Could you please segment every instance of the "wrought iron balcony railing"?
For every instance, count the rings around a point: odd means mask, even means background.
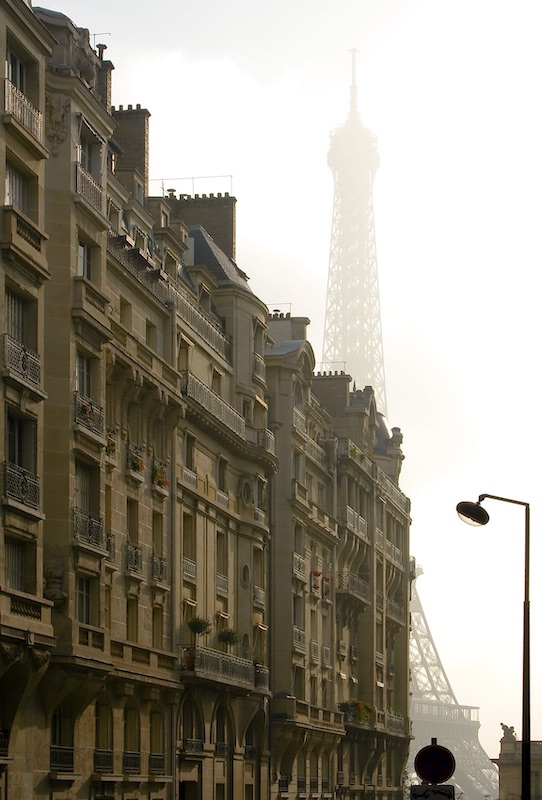
[[[182,394],[193,399],[213,416],[241,438],[245,440],[245,419],[231,406],[227,403],[209,387],[191,373],[187,371],[182,376],[182,384],[181,388]]]
[[[4,334],[4,361],[5,367],[12,370],[26,380],[39,387],[41,380],[41,361],[40,356],[28,349],[25,345],[13,338],[8,334]]]
[[[12,114],[23,127],[34,136],[34,138],[43,144],[43,134],[42,113],[36,109],[23,92],[20,91],[9,79],[5,79],[5,112]]]
[[[105,538],[103,520],[99,517],[94,516],[78,508],[73,508],[73,536],[75,541],[82,542],[104,549],[105,545]]]
[[[7,498],[12,499],[32,508],[38,509],[40,505],[40,484],[38,476],[18,465],[8,462],[4,462],[4,491]]]
[[[75,392],[75,421],[79,424],[96,434],[100,436],[104,436],[104,409],[92,400],[79,392]]]

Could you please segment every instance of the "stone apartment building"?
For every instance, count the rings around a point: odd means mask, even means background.
[[[265,354],[271,426],[276,425],[277,454],[281,465],[273,484],[270,518],[271,529],[270,600],[272,797],[403,797],[403,771],[410,741],[408,667],[409,614],[409,502],[397,487],[402,458],[400,430],[388,431],[376,408],[373,389],[349,392],[350,377],[344,374],[314,375],[314,355],[305,335],[308,319],[275,313],[268,319],[270,344]]]
[[[408,501],[397,487],[401,457],[399,431],[389,434],[377,412],[371,389],[350,393],[348,376],[314,376],[314,355],[306,337],[307,319],[270,314],[235,262],[235,201],[233,197],[149,197],[149,111],[138,106],[111,108],[112,63],[90,47],[88,32],[58,12],[32,7],[23,0],[0,0],[0,34],[6,65],[0,168],[4,170],[6,191],[1,224],[0,292],[4,347],[1,392],[4,445],[0,567],[0,799],[61,798],[184,800],[284,797],[398,798],[408,742]]]

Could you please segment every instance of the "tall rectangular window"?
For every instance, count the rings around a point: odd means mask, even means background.
[[[6,537],[5,542],[5,578],[7,587],[13,589],[20,591],[25,591],[25,543],[19,540]]]
[[[25,343],[25,305],[23,297],[7,289],[5,298],[6,306],[6,331],[12,338],[21,343]]]
[[[8,462],[23,468],[31,472],[35,472],[35,439],[36,433],[34,420],[24,417],[8,411],[7,418],[7,458]]]
[[[93,468],[89,465],[81,461],[77,461],[75,466],[76,474],[76,507],[81,511],[89,515],[94,512],[94,482],[95,474]]]
[[[85,624],[90,624],[91,620],[91,579],[88,577],[78,576],[76,584],[77,600],[76,608],[77,620]]]
[[[28,199],[28,180],[26,176],[11,163],[7,161],[6,165],[5,186],[5,204],[13,207],[27,214],[29,206]]]
[[[76,384],[77,392],[82,395],[89,398],[91,397],[91,359],[83,354],[79,353],[77,354],[76,375]]]
[[[126,614],[126,637],[128,641],[137,642],[138,640],[138,602],[136,597],[127,597]]]
[[[90,174],[92,173],[92,143],[86,137],[81,137],[78,150],[78,160],[81,166]]]
[[[92,251],[92,247],[88,244],[80,240],[79,239],[78,246],[77,274],[91,281]]]
[[[26,66],[16,53],[11,50],[7,52],[6,63],[6,78],[18,89],[23,93],[26,93]]]
[[[128,539],[131,544],[138,544],[139,514],[138,501],[131,499],[127,499],[127,529]]]

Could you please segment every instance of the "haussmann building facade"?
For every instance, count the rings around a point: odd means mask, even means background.
[[[372,389],[350,393],[348,376],[316,375],[304,319],[270,315],[235,262],[235,199],[229,195],[149,197],[149,112],[139,106],[111,107],[112,66],[102,46],[91,49],[88,32],[58,12],[32,7],[23,0],[1,0],[1,34],[6,70],[1,148],[6,191],[1,226],[3,351],[2,392],[4,441],[0,575],[0,800],[68,798],[169,800],[399,797],[409,737],[408,684],[409,503],[397,487],[401,458],[399,431],[388,432],[376,408]]]

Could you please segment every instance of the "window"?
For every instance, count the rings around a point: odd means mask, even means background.
[[[125,299],[121,297],[120,300],[120,318],[121,324],[125,327],[129,329],[131,328],[132,320],[132,307],[130,303]]]
[[[80,240],[79,239],[78,246],[77,275],[84,277],[89,280],[91,280],[92,270],[92,247],[88,244]]]
[[[35,451],[36,425],[34,420],[18,415],[14,412],[8,410],[7,421],[7,459],[10,464],[16,465],[31,472],[35,472]]]
[[[153,550],[155,555],[160,556],[163,554],[163,515],[159,512],[153,512],[152,518],[153,526]]]
[[[156,349],[156,327],[151,321],[147,319],[146,321],[145,340],[147,346],[151,349]]]
[[[5,541],[5,583],[8,588],[23,592],[31,593],[35,593],[35,548],[33,543],[6,536]]]
[[[95,710],[95,745],[97,750],[112,750],[113,746],[113,736],[112,713],[111,705],[104,699],[96,701]]]
[[[189,514],[183,514],[183,557],[186,559],[195,560],[196,556],[195,537],[195,532],[194,517]]]
[[[76,492],[75,491],[76,508],[88,515],[92,515],[96,509],[96,491],[97,477],[95,468],[81,461],[77,461],[75,466]]]
[[[152,635],[153,647],[157,649],[163,649],[163,610],[161,606],[154,606],[152,613]],[[156,753],[161,751],[152,751]]]
[[[12,338],[21,343],[25,343],[25,312],[23,298],[13,292],[8,290],[6,293],[6,331]]]
[[[83,354],[79,353],[77,354],[76,375],[76,388],[78,393],[89,398],[91,397],[91,359]]]
[[[185,465],[190,471],[195,471],[196,467],[195,459],[196,447],[196,438],[192,435],[190,433],[186,433],[185,444]]]
[[[10,50],[7,54],[6,61],[6,78],[18,89],[23,93],[26,93],[27,71],[25,64],[16,53]]]
[[[78,148],[78,160],[81,166],[90,174],[92,174],[92,144],[90,140],[82,136]]]
[[[222,491],[226,491],[226,478],[228,462],[223,457],[219,456],[217,459],[217,485],[218,489]]]
[[[87,577],[78,576],[76,583],[76,593],[77,597],[76,608],[77,621],[90,625],[91,620],[91,579]]]
[[[138,642],[138,601],[136,597],[127,597],[126,614],[126,635],[127,641]]]
[[[127,499],[127,516],[126,520],[128,539],[131,544],[138,544],[139,512],[138,501],[131,499]]]
[[[26,176],[11,163],[8,161],[6,165],[5,203],[27,214],[29,210],[28,189],[28,180]]]

